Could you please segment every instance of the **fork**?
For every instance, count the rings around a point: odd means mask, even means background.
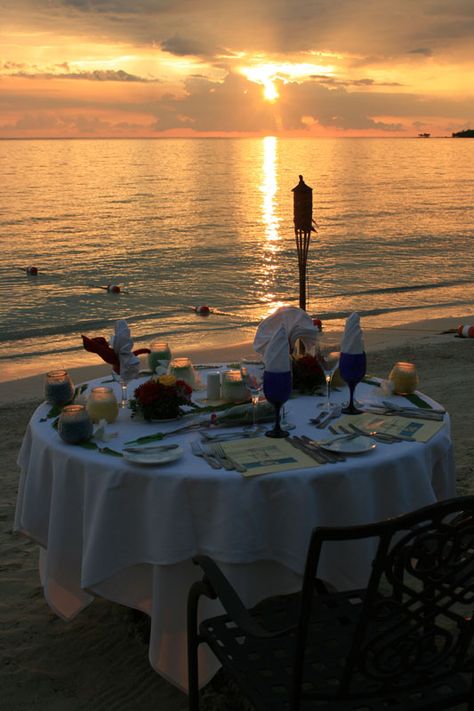
[[[211,445],[212,452],[218,457],[218,461],[222,463],[222,464],[226,470],[236,470],[240,472],[246,472],[247,468],[235,460],[226,453],[221,444],[216,442]]]
[[[202,447],[198,441],[191,441],[191,449],[194,455],[203,458],[212,468],[217,469],[221,469],[222,465],[220,461],[214,456],[210,453],[205,451]]]

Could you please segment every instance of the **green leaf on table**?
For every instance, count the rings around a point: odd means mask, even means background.
[[[46,416],[46,419],[50,419],[56,417],[57,417],[61,414],[62,408],[61,406],[55,405],[51,407]]]
[[[86,440],[77,444],[81,447],[83,448],[91,450],[95,450],[99,449],[98,445],[94,442],[90,440]]]
[[[414,393],[412,394],[408,394],[403,396],[410,401],[410,402],[418,407],[426,409],[433,409],[431,405],[427,402]]]
[[[123,458],[123,454],[120,452],[115,450],[108,447],[104,447],[99,449],[100,453]]]
[[[377,380],[374,379],[374,376],[365,376],[362,380],[362,382],[373,386],[380,387],[381,383]]]
[[[165,436],[164,433],[159,432],[154,434],[140,437],[134,440],[129,441],[125,443],[126,445],[131,444],[142,444],[161,440]]]

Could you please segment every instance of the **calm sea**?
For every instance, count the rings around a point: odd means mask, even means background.
[[[358,310],[366,328],[401,324],[426,318],[474,313],[473,262],[474,214],[474,141],[455,139],[266,139],[54,140],[0,141],[0,162],[3,179],[0,194],[1,291],[0,380],[43,371],[49,366],[99,362],[96,356],[83,353],[80,334],[110,336],[117,318],[127,318],[137,344],[148,344],[153,337],[164,337],[174,348],[231,343],[251,338],[259,321],[282,303],[298,304],[298,271],[292,219],[292,191],[300,173],[313,189],[314,217],[319,227],[311,242],[308,270],[308,311],[337,326],[348,313]],[[217,312],[206,318],[195,315],[193,307],[206,304]],[[116,295],[105,292],[107,284],[118,284],[123,291]],[[22,268],[37,266],[38,277],[27,276]]]

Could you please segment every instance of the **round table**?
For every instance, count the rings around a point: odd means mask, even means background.
[[[186,598],[190,585],[201,575],[190,559],[197,554],[207,554],[216,560],[248,606],[269,595],[290,593],[300,588],[310,533],[315,526],[362,524],[395,516],[455,495],[455,476],[449,417],[446,413],[442,427],[427,443],[411,442],[380,444],[368,454],[348,457],[347,461],[246,478],[236,471],[215,470],[191,452],[190,443],[198,434],[171,435],[165,442],[179,442],[184,450],[183,458],[160,467],[132,464],[121,457],[63,443],[47,415],[49,407],[45,402],[34,412],[25,434],[18,461],[21,471],[15,528],[40,544],[40,574],[47,604],[63,619],[72,619],[98,595],[147,613],[151,618],[149,658],[154,669],[184,691],[187,685],[186,638]],[[323,559],[319,575],[338,588],[358,587],[365,583],[374,551],[369,541],[334,545]],[[102,446],[120,450],[124,442],[152,432],[172,430],[177,423],[150,424],[130,419],[130,410],[121,410],[118,420],[106,428],[118,436]],[[296,425],[296,434],[323,437],[326,431],[315,429],[309,422],[322,398],[305,396],[293,398],[286,405],[288,419]],[[200,663],[201,683],[207,683],[219,666],[209,652]],[[357,387],[357,398],[377,400],[377,388],[363,383]],[[202,608],[203,617],[219,613],[218,602],[204,601]],[[347,396],[346,388],[332,395],[335,402]],[[104,381],[103,377],[87,384],[88,390]],[[437,404],[423,396],[433,407]]]

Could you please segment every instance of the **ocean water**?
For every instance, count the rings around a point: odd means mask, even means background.
[[[365,328],[394,326],[430,318],[474,314],[474,141],[455,139],[263,139],[53,140],[0,141],[3,182],[0,194],[0,320],[0,381],[46,370],[49,366],[96,363],[99,357],[83,352],[80,334],[111,336],[117,318],[127,318],[137,345],[146,345],[157,336],[182,349],[251,340],[260,320],[282,304],[298,304],[298,269],[293,227],[293,189],[300,173],[313,189],[313,215],[319,228],[312,238],[309,255],[307,311],[323,319],[328,328],[340,326],[346,316],[357,309]],[[215,312],[206,318],[195,314],[193,308],[207,303]],[[121,286],[121,294],[110,294],[103,288],[112,283]],[[23,269],[36,265],[38,276],[28,276]]]

